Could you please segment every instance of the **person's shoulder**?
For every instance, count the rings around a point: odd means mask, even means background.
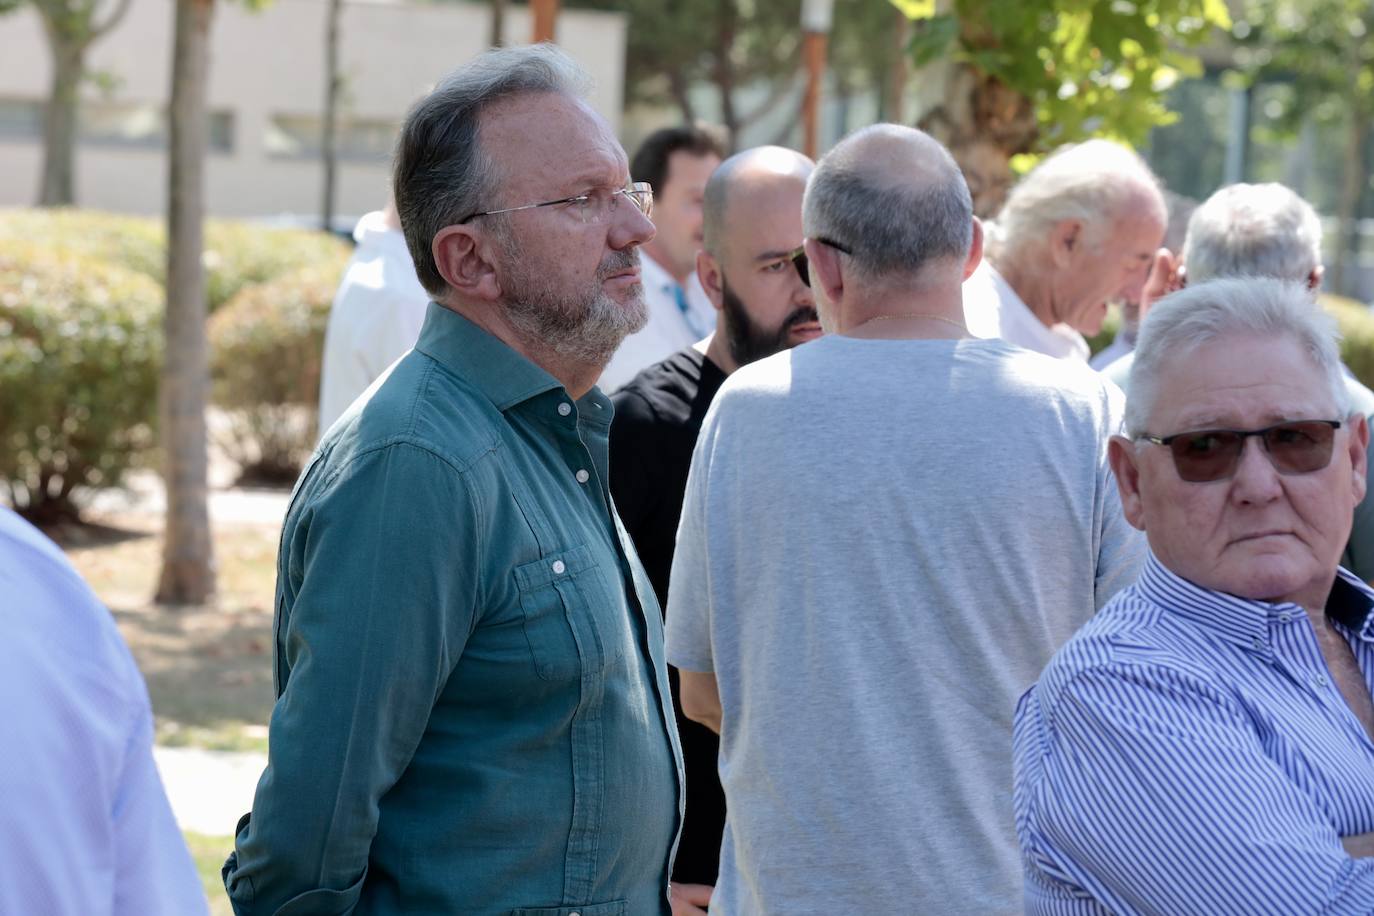
[[[1062,410],[1064,405],[1078,405],[1099,412],[1120,413],[1124,406],[1124,396],[1119,387],[1081,360],[1057,358],[1000,340],[973,340],[958,349],[960,358],[976,360],[985,367],[984,377],[997,385],[1002,393],[1042,403],[1047,410]]]
[[[112,616],[54,542],[8,509],[0,506],[0,586],[6,590],[7,600],[2,603],[11,613],[0,613],[6,630],[6,653],[22,653],[31,649],[42,657],[10,657],[9,662],[40,670],[61,670],[92,685],[103,694],[118,693],[130,699],[142,688],[136,669]],[[54,667],[54,656],[63,660]]]
[[[687,348],[643,369],[611,396],[618,421],[624,416],[640,420],[661,420],[663,413],[671,414],[675,405],[688,406],[694,401],[706,370],[707,362],[704,354],[692,348]]]
[[[1108,680],[1127,685],[1142,685],[1183,678],[1199,683],[1215,681],[1216,674],[1206,663],[1207,648],[1199,643],[1195,630],[1178,625],[1173,615],[1145,595],[1134,585],[1119,592],[1052,656],[1035,688],[1043,716],[1052,720],[1059,705],[1088,683]]]
[[[416,349],[402,357],[332,429],[318,447],[315,460],[323,460],[337,472],[369,454],[402,448],[430,452],[443,463],[463,472],[484,456],[498,449],[501,441],[498,425],[501,414],[476,386]]]

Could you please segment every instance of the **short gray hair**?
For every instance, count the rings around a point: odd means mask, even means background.
[[[806,237],[832,239],[850,249],[855,272],[872,281],[915,276],[934,260],[966,258],[972,244],[973,214],[970,192],[961,171],[946,149],[921,130],[894,124],[876,124],[849,135],[821,159],[808,182],[803,201],[803,221]],[[867,146],[892,147],[907,146],[908,162],[920,158],[921,166],[906,170],[900,157],[894,169],[891,156],[871,154]]]
[[[411,108],[400,133],[394,158],[393,189],[395,203],[419,281],[430,294],[439,297],[447,286],[432,257],[432,241],[440,230],[487,206],[489,195],[498,182],[497,165],[480,145],[480,121],[484,109],[501,99],[526,93],[560,93],[575,97],[585,96],[589,83],[584,73],[567,54],[549,43],[526,47],[490,50],[444,77],[436,87]]]
[[[1326,376],[1335,405],[1343,420],[1350,410],[1350,400],[1338,348],[1339,334],[1333,318],[1313,305],[1311,295],[1304,284],[1267,278],[1246,277],[1217,279],[1187,287],[1158,301],[1151,307],[1141,327],[1129,381],[1125,420],[1129,436],[1144,435],[1156,401],[1159,382],[1171,363],[1209,342],[1234,335],[1272,339],[1282,336],[1297,342]]]
[[[1190,219],[1182,256],[1190,282],[1218,277],[1250,275],[1306,282],[1321,263],[1321,224],[1314,209],[1292,190],[1279,183],[1242,184],[1221,188],[1195,210]]]
[[[1159,196],[1161,213],[1164,207],[1159,181],[1141,157],[1126,147],[1107,140],[1092,140],[1061,147],[1040,163],[1014,186],[996,220],[996,231],[990,235],[993,257],[1015,257],[1028,246],[1042,244],[1054,226],[1064,220],[1080,221],[1091,230],[1088,237],[1100,239],[1138,191],[1142,189]]]

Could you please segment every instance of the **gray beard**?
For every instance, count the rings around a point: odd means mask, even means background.
[[[535,276],[523,267],[524,262],[517,251],[506,266],[506,319],[515,331],[526,339],[566,361],[605,366],[626,336],[641,330],[647,322],[647,309],[640,283],[632,287],[624,304],[617,303],[603,291],[602,284],[610,275],[639,264],[638,250],[613,253],[602,262],[587,293],[573,301],[559,296],[544,278]]]

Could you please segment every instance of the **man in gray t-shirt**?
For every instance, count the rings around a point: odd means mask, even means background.
[[[962,176],[944,148],[917,130],[883,124],[854,134],[823,159],[809,183],[804,206],[805,251],[822,321],[832,335],[743,368],[725,383],[709,412],[695,452],[669,587],[668,660],[681,669],[683,710],[722,733],[720,772],[729,810],[713,910],[732,914],[1013,913],[1020,909],[1021,877],[1012,812],[1010,735],[1013,705],[1062,642],[1137,571],[1144,543],[1124,519],[1106,459],[1106,439],[1120,427],[1121,394],[1090,370],[991,340],[970,340],[961,323],[960,283],[979,263],[981,239]]]

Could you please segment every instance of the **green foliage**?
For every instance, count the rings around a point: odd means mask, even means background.
[[[1090,351],[1094,356],[1110,345],[1114,340],[1120,328],[1121,322],[1120,309],[1114,304],[1109,310],[1101,328],[1098,333],[1087,339]]]
[[[1354,375],[1367,387],[1374,387],[1374,312],[1358,301],[1335,295],[1323,294],[1320,301],[1325,310],[1335,317],[1342,336],[1341,345],[1342,360]]]
[[[319,260],[266,283],[244,289],[211,318],[209,329],[214,402],[229,413],[231,427],[220,443],[243,470],[244,477],[256,481],[287,482],[293,480],[314,446],[324,337],[332,298],[347,260],[346,252],[336,252],[334,257]]]
[[[1171,120],[1161,94],[1181,76],[1198,73],[1197,63],[1177,48],[1199,45],[1210,37],[1214,27],[1231,27],[1225,0],[985,0],[953,0],[951,13],[937,14],[933,3],[910,0],[889,0],[917,21],[910,51],[919,65],[949,54],[1035,101],[1042,150],[1091,136],[1113,137],[1140,144],[1153,126]]]
[[[29,242],[58,252],[100,260],[132,269],[162,284],[166,267],[165,231],[161,220],[62,207],[18,210],[0,210],[0,243]],[[212,312],[246,286],[267,281],[304,264],[334,261],[349,249],[345,242],[325,233],[294,229],[270,228],[243,221],[209,220],[206,227],[203,261],[206,270],[207,300]]]
[[[156,399],[161,353],[160,322],[163,294],[159,286],[142,274],[71,251],[60,252],[30,244],[0,244],[0,481],[6,486],[11,506],[41,522],[76,517],[73,487],[112,487],[155,441]]]

